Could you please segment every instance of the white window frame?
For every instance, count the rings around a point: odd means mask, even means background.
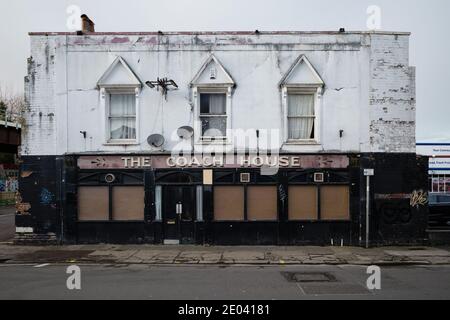
[[[156,213],[155,217],[155,221],[162,221],[162,186],[160,185],[156,185],[155,188],[155,209]]]
[[[125,86],[105,86],[100,88],[100,106],[102,110],[102,114],[104,115],[103,127],[104,137],[104,145],[137,145],[140,140],[139,138],[140,136],[140,116],[139,99],[141,90],[139,86]],[[135,125],[136,135],[135,139],[110,139],[110,111],[109,98],[110,94],[135,94],[135,106],[136,110],[135,113],[136,123]]]
[[[283,85],[281,89],[282,95],[283,121],[283,136],[285,144],[294,145],[317,145],[321,144],[321,120],[322,98],[322,93],[323,87],[320,85],[293,85],[289,84],[287,85]],[[288,94],[310,94],[314,95],[314,139],[289,139],[288,112]]]
[[[198,185],[196,188],[196,220],[197,222],[201,222],[204,220],[203,217],[203,187],[202,185]]]
[[[229,144],[231,140],[232,118],[232,86],[195,86],[192,88],[193,100],[194,104],[193,108],[194,112],[194,140],[196,144]],[[225,94],[226,102],[226,135],[223,137],[204,137],[202,134],[202,124],[200,114],[200,94]]]

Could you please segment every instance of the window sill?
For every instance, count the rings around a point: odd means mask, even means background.
[[[314,140],[289,140],[285,142],[284,145],[312,145],[318,146],[322,145],[318,142]]]
[[[231,145],[231,143],[228,139],[225,139],[221,140],[199,140],[194,144],[197,145],[223,145],[228,146],[226,145]]]
[[[140,144],[138,142],[133,140],[134,141],[110,141],[102,144],[105,146],[136,146]]]

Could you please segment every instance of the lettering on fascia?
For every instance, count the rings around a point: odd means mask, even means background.
[[[199,157],[194,156],[194,157],[173,156],[167,158],[166,163],[168,167],[223,167],[225,164],[243,167],[259,167],[266,166],[277,167],[275,166],[284,167],[300,167],[301,165],[300,157],[298,156],[239,156],[233,159],[232,163],[225,161],[224,157],[209,156]]]
[[[126,168],[140,168],[151,167],[151,158],[149,157],[122,157],[123,165]]]

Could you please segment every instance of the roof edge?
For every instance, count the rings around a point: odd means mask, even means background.
[[[255,31],[174,31],[160,32],[155,32],[83,32],[83,35],[97,36],[108,35],[304,35],[328,35],[326,34],[335,35],[367,34],[392,35],[403,35],[407,36],[411,35],[411,32],[391,31],[347,31],[343,32],[335,31],[259,31],[256,34]],[[77,35],[77,32],[29,32],[28,36],[50,36],[73,35]]]

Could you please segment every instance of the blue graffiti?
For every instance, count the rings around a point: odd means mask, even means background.
[[[43,188],[40,195],[40,200],[41,204],[45,205],[49,205],[52,203],[54,196],[48,189],[44,188]]]

